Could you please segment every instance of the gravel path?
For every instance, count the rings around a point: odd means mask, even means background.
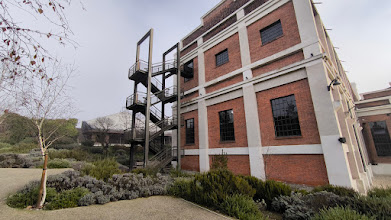
[[[9,220],[14,219],[83,219],[145,219],[151,220],[156,219],[229,219],[227,217],[205,209],[183,200],[166,196],[156,196],[148,198],[141,198],[133,200],[113,202],[103,205],[97,205],[50,211],[42,211],[20,210],[11,208],[6,205],[5,200],[7,196],[15,192],[30,181],[40,179],[41,169],[8,169],[0,168],[0,219],[5,219]],[[57,169],[55,170],[48,170],[49,175],[61,173],[67,169]]]

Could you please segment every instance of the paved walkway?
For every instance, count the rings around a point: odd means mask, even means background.
[[[80,219],[146,219],[148,220],[159,219],[227,219],[227,217],[218,214],[202,208],[183,200],[166,196],[158,196],[147,198],[141,198],[132,200],[113,202],[103,205],[97,205],[50,211],[23,210],[15,209],[8,207],[5,202],[6,197],[15,192],[30,181],[40,179],[41,173],[41,169],[8,169],[0,168],[0,219],[5,219],[9,220],[14,219],[73,219],[71,220]],[[61,173],[67,169],[58,169],[56,170],[48,170],[49,175]]]
[[[373,185],[377,187],[391,187],[391,176],[379,175],[375,175],[373,181]]]

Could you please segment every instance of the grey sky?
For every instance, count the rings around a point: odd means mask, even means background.
[[[81,121],[119,112],[125,104],[126,97],[132,93],[132,82],[126,78],[128,69],[135,61],[136,43],[150,28],[154,28],[155,32],[154,47],[154,62],[161,62],[161,54],[181,39],[200,24],[200,17],[221,0],[199,0],[195,1],[187,0],[118,0],[114,1],[94,0],[83,0],[86,11],[81,10],[80,5],[76,3],[66,12],[76,39],[81,46],[76,50],[66,49],[57,49],[58,55],[68,62],[73,62],[78,66],[79,74],[72,82],[73,89],[72,94],[76,100],[77,106],[80,111],[76,117]],[[388,23],[391,19],[391,1],[387,0],[370,1],[366,0],[326,0],[317,6],[326,28],[332,29],[329,33],[335,46],[341,48],[337,50],[341,60],[347,61],[343,64],[348,73],[348,77],[352,82],[356,82],[360,93],[375,90],[386,88],[391,80],[391,65],[388,54],[391,49],[389,41],[391,34],[391,29]]]

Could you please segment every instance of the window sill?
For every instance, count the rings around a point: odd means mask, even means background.
[[[279,140],[290,139],[301,139],[304,137],[302,136],[286,136],[282,137],[275,137],[275,140]]]
[[[284,34],[276,38],[271,41],[268,42],[264,44],[263,44],[261,39],[261,47],[262,47],[271,43],[285,36],[284,35]]]

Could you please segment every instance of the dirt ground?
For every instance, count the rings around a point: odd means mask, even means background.
[[[6,200],[7,196],[17,191],[30,181],[40,179],[41,169],[10,169],[0,168],[0,219],[14,220],[27,219],[90,219],[148,219],[146,220],[160,219],[231,219],[224,216],[193,204],[184,200],[165,196],[156,196],[148,198],[141,198],[133,200],[113,202],[103,205],[97,205],[50,211],[37,211],[13,209],[6,205]],[[49,175],[57,174],[65,171],[67,169],[58,169],[54,170],[48,170]]]

